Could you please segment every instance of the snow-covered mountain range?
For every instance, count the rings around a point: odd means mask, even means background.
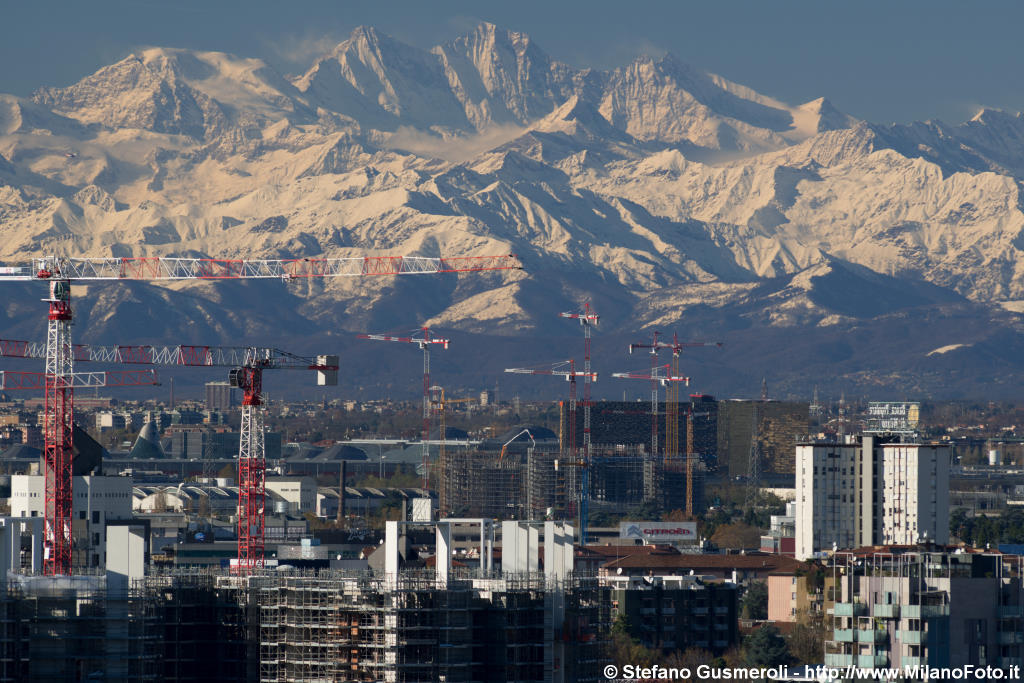
[[[578,351],[550,338],[575,339],[556,315],[589,298],[600,311],[608,355],[603,371],[631,368],[618,343],[648,338],[652,329],[726,341],[726,350],[711,358],[693,353],[691,375],[711,393],[756,393],[764,374],[782,395],[809,392],[810,385],[891,395],[1009,394],[1024,367],[1013,352],[1024,303],[1024,203],[1024,116],[985,109],[968,122],[882,125],[856,120],[822,99],[791,106],[668,57],[642,58],[610,72],[576,68],[554,60],[525,35],[483,23],[467,35],[425,51],[363,27],[298,76],[280,74],[259,59],[159,47],[140,51],[65,88],[40,88],[30,99],[0,94],[0,262],[53,253],[92,256],[328,257],[386,253],[411,255],[520,254],[526,271],[455,277],[250,284],[127,285],[76,289],[79,339],[97,341],[225,342],[335,338],[351,354],[374,354],[348,342],[354,332],[392,330],[425,324],[472,335],[473,347],[448,367],[456,384],[491,383],[502,366],[561,359]],[[5,336],[41,336],[43,321],[35,288],[5,286],[0,321]],[[352,382],[376,387],[370,361],[353,363]]]

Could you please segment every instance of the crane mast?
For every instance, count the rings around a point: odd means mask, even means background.
[[[385,256],[315,259],[225,259],[146,257],[83,258],[62,256],[47,256],[16,264],[0,264],[0,281],[45,281],[49,283],[48,314],[43,432],[45,477],[44,572],[49,575],[69,574],[71,570],[71,541],[73,383],[72,379],[74,357],[70,328],[72,318],[71,285],[72,281],[231,279],[280,279],[457,273],[522,269],[516,255],[442,258]]]
[[[361,334],[356,337],[363,339],[417,344],[423,353],[423,383],[421,448],[423,475],[423,488],[429,490],[429,441],[430,419],[430,345],[440,345],[443,349],[447,349],[450,343],[449,339],[431,337],[429,328],[425,326],[420,329],[422,336],[412,336],[404,337],[376,334]]]
[[[654,434],[652,434],[652,455],[657,445],[657,437],[658,395],[658,386],[669,386],[673,383],[680,383],[689,384],[690,377],[673,375],[670,371],[670,365],[655,365],[648,373],[630,372],[613,373],[612,377],[626,379],[637,379],[650,381],[653,386],[651,408]]]
[[[436,385],[430,387],[432,407],[438,415],[440,439],[438,465],[439,469],[438,486],[439,508],[439,517],[443,518],[451,513],[449,509],[451,493],[446,475],[448,471],[446,442],[447,438],[446,423],[446,412],[449,404],[466,403],[472,403],[479,399],[471,397],[461,398],[447,398],[443,387]]]
[[[583,378],[586,386],[591,382],[596,382],[598,374],[587,371],[581,372],[575,370],[575,361],[571,359],[553,364],[550,368],[506,368],[505,373],[537,375],[560,376],[565,377],[570,385],[568,411],[568,438],[564,440],[564,453],[568,460],[568,464],[581,467],[581,483],[578,495],[578,510],[580,518],[581,542],[585,543],[587,511],[587,502],[586,475],[587,461],[585,456],[582,461],[577,457],[576,436],[577,390],[577,378]],[[568,365],[568,370],[563,369]]]
[[[591,382],[596,380],[596,374],[591,373],[591,347],[592,327],[599,323],[599,316],[591,307],[590,301],[586,301],[582,310],[575,312],[563,312],[558,315],[563,318],[578,320],[584,331],[584,379],[583,404],[584,414],[583,437],[583,453],[580,480],[580,535],[582,545],[586,546],[589,490],[589,470],[591,458]],[[575,434],[575,418],[573,414],[571,432]],[[575,450],[575,440],[572,445]]]
[[[182,346],[161,347],[151,346],[104,346],[74,345],[73,354],[77,360],[113,363],[202,367],[229,366],[229,384],[243,391],[238,460],[239,496],[237,522],[238,546],[237,568],[241,571],[249,571],[264,566],[265,534],[265,436],[262,388],[262,372],[268,369],[300,369],[317,371],[318,383],[322,385],[337,384],[338,356],[302,357],[272,348],[248,347]],[[42,345],[21,340],[0,340],[0,356],[31,358],[48,357]],[[74,373],[72,386],[86,386],[79,378],[103,374],[105,386],[121,385],[126,382],[138,382],[143,373],[154,374],[152,370],[118,373]],[[36,373],[0,373],[0,386],[8,382],[8,376],[19,377]]]
[[[73,390],[70,379],[73,372],[73,361],[70,326],[72,318],[70,281],[56,280],[50,283],[45,380],[43,433],[44,445],[43,455],[45,475],[44,544],[43,570],[45,574],[51,575],[65,572],[70,569],[72,553],[72,528]]]

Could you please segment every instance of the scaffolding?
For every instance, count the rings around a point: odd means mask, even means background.
[[[557,577],[541,572],[506,574],[454,567],[443,589],[433,569],[402,569],[396,576],[335,570],[260,572],[244,577],[217,571],[173,571],[143,577],[121,594],[110,593],[102,576],[50,577],[14,577],[0,602],[0,681],[97,679],[135,681],[181,680],[258,681],[384,681],[395,683],[418,681],[598,681],[607,658],[610,604],[608,590],[593,577]]]
[[[191,681],[209,680],[234,681],[248,680],[256,655],[250,648],[250,613],[253,608],[248,589],[235,582],[229,582],[216,571],[175,570],[145,577],[142,584],[147,601],[153,606],[160,636],[161,679]]]
[[[508,454],[503,458],[491,453],[465,451],[453,453],[447,457],[442,485],[448,490],[451,513],[460,516],[500,518],[506,520],[574,517],[582,480],[580,463],[567,461],[556,453],[531,450],[526,454]],[[677,458],[668,462],[646,453],[642,446],[595,445],[592,451],[587,481],[589,503],[594,510],[633,508],[645,503],[656,505],[666,512],[685,508],[687,476],[684,458]],[[704,467],[698,456],[694,458],[692,469],[694,509],[702,510],[704,494]]]
[[[598,680],[599,664],[604,663],[608,615],[595,580],[555,582],[541,573],[497,579],[464,572],[452,576],[446,589],[438,588],[435,572],[408,570],[386,580],[372,575],[322,571],[317,573],[254,577],[260,597],[260,680],[266,683],[284,681],[386,681],[396,683],[416,681],[532,681],[553,680],[545,674],[545,652],[564,648],[558,659],[585,668],[589,675],[566,680]],[[572,628],[564,632],[545,631],[544,623],[552,623],[552,601],[570,605]]]
[[[531,451],[526,460],[526,519],[562,518],[572,516],[569,512],[569,500],[566,494],[566,475],[569,468],[558,468],[559,454],[550,453]]]
[[[592,503],[597,510],[603,505],[614,508],[623,506],[630,507],[639,505],[647,499],[646,490],[645,463],[652,459],[645,455],[642,449],[635,447],[603,448],[597,445],[593,450],[590,466],[590,494]]]
[[[527,479],[529,456],[518,454],[510,454],[503,458],[487,452],[464,451],[453,453],[447,457],[445,477],[450,493],[449,497],[451,514],[462,517],[490,517],[504,519],[529,519],[529,487]]]
[[[157,680],[158,662],[156,620],[152,604],[137,585],[123,592],[108,592],[104,577],[96,575],[62,576],[27,576],[15,575],[7,583],[0,604],[0,612],[4,637],[0,649],[0,680],[80,680],[90,678],[130,681]]]

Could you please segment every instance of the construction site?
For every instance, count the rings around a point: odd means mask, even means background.
[[[447,456],[441,483],[449,491],[445,498],[450,506],[441,513],[514,519],[573,518],[577,515],[580,496],[586,495],[591,512],[628,509],[648,504],[665,511],[685,510],[688,472],[683,460],[665,462],[665,458],[648,455],[642,448],[621,446],[609,447],[595,446],[589,461],[586,494],[581,494],[582,479],[581,466],[573,466],[558,450],[507,454],[503,457],[487,451],[454,451]],[[704,466],[699,460],[691,464],[693,507],[698,510],[704,510]]]
[[[484,538],[479,568],[453,566],[449,553],[452,522],[390,523],[384,548],[387,566],[383,572],[264,570],[242,574],[220,571],[141,572],[141,557],[127,561],[127,574],[109,570],[106,575],[32,576],[12,574],[0,599],[0,681],[49,680],[396,681],[598,681],[606,658],[610,602],[596,578],[577,576],[572,570],[573,528],[554,523],[502,525],[508,549],[500,571],[493,568],[493,537]],[[432,568],[412,565],[405,527],[436,534]],[[489,530],[490,521],[477,520],[483,533]]]
[[[302,356],[272,348],[204,346],[91,346],[71,343],[71,284],[85,281],[349,277],[480,272],[521,268],[514,256],[439,259],[386,257],[287,261],[142,258],[86,259],[51,257],[0,270],[0,280],[43,281],[49,289],[46,343],[0,340],[0,356],[44,360],[45,373],[0,371],[0,390],[40,390],[45,396],[41,422],[44,445],[37,484],[19,480],[18,515],[0,519],[0,569],[6,585],[0,600],[0,680],[13,680],[510,681],[603,681],[612,604],[598,578],[574,571],[574,544],[587,542],[589,511],[624,510],[644,503],[692,516],[703,507],[703,473],[713,445],[714,400],[680,403],[678,388],[690,381],[679,373],[679,350],[704,342],[638,344],[652,355],[650,372],[612,375],[652,383],[651,410],[635,404],[605,404],[592,424],[590,336],[599,316],[589,306],[559,316],[580,324],[585,335],[582,370],[571,359],[545,368],[511,368],[506,372],[563,377],[570,385],[557,433],[531,426],[471,450],[446,449],[442,435],[436,481],[440,505],[425,497],[413,500],[413,515],[386,522],[385,538],[363,549],[361,568],[298,568],[267,548],[267,457],[263,373],[268,370],[312,371],[319,386],[336,385],[340,359],[331,355]],[[243,392],[237,463],[237,513],[233,519],[236,555],[217,569],[155,567],[151,560],[148,521],[78,509],[75,484],[74,393],[77,388],[154,385],[161,365],[225,368],[230,386]],[[457,402],[431,383],[430,351],[450,344],[423,326],[409,335],[363,334],[359,338],[416,345],[423,354],[422,490],[431,485],[430,425],[436,416],[445,435],[444,405]],[[453,528],[479,527],[479,547],[455,556]],[[144,370],[75,372],[78,362],[144,365]],[[85,574],[74,558],[83,527],[95,548]],[[130,482],[128,488],[101,494],[130,507]],[[657,365],[658,350],[672,350],[672,365]],[[502,520],[497,563],[494,520]],[[658,386],[668,387],[666,400],[659,409]],[[577,401],[577,380],[583,383],[582,401]]]

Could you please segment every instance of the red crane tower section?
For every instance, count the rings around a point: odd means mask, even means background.
[[[586,383],[597,381],[597,373],[575,371],[574,360],[569,360],[556,363],[549,368],[505,368],[506,373],[555,376],[565,377],[570,384],[570,398],[568,414],[569,432],[566,444],[566,454],[571,460],[575,460],[576,450],[576,414],[577,400],[576,382],[577,378],[583,378]]]
[[[71,567],[72,541],[71,523],[73,496],[70,484],[71,480],[73,449],[73,388],[144,386],[158,384],[156,372],[149,371],[65,373],[60,374],[7,371],[0,371],[0,390],[45,390],[44,435],[45,440],[44,463],[48,471],[67,471],[67,478],[48,477],[45,483],[44,538],[51,541],[44,554],[43,567],[45,572],[53,574],[62,566]]]
[[[649,380],[652,385],[652,400],[651,404],[652,424],[652,455],[657,453],[658,442],[657,431],[658,401],[658,385],[669,386],[673,383],[683,383],[688,385],[690,377],[672,375],[669,371],[670,365],[656,365],[647,373],[631,372],[615,373],[611,375],[616,378]]]
[[[387,256],[316,259],[212,259],[153,257],[129,258],[83,258],[54,256],[32,259],[29,263],[0,265],[0,281],[44,281],[50,284],[45,377],[44,454],[46,485],[46,510],[44,526],[44,572],[51,575],[71,573],[71,432],[73,421],[73,354],[70,330],[72,315],[70,284],[77,281],[221,279],[288,279],[318,277],[355,277],[381,275],[433,274],[522,269],[515,255],[442,258]]]
[[[262,390],[262,372],[270,369],[315,370],[320,385],[337,385],[338,356],[302,357],[276,349],[253,347],[179,346],[103,346],[73,345],[73,356],[75,361],[197,367],[231,367],[229,378],[231,386],[242,389],[243,395],[238,461],[239,479],[237,566],[241,572],[259,568],[264,565],[265,534],[265,438]],[[0,357],[45,358],[46,346],[38,343],[13,340],[0,340]],[[150,370],[116,373],[73,373],[73,377],[105,375],[105,386],[123,386],[125,381],[137,381],[155,373]],[[9,382],[8,375],[35,375],[35,373],[9,373],[0,373],[0,384]]]
[[[423,393],[422,416],[422,449],[423,489],[429,489],[429,448],[430,410],[430,345],[440,345],[443,349],[447,349],[450,343],[449,339],[430,337],[430,331],[428,327],[421,327],[422,337],[413,336],[405,337],[375,334],[359,334],[357,338],[364,339],[418,344],[423,353]]]
[[[592,381],[596,381],[596,374],[591,373],[591,328],[599,324],[599,316],[591,307],[590,302],[585,302],[583,310],[578,312],[565,312],[558,315],[563,318],[578,320],[584,331],[584,366],[583,370],[584,384],[584,394],[583,401],[584,415],[583,456],[585,462],[590,458],[591,433],[590,412],[590,385]],[[575,441],[572,445],[575,449]]]

